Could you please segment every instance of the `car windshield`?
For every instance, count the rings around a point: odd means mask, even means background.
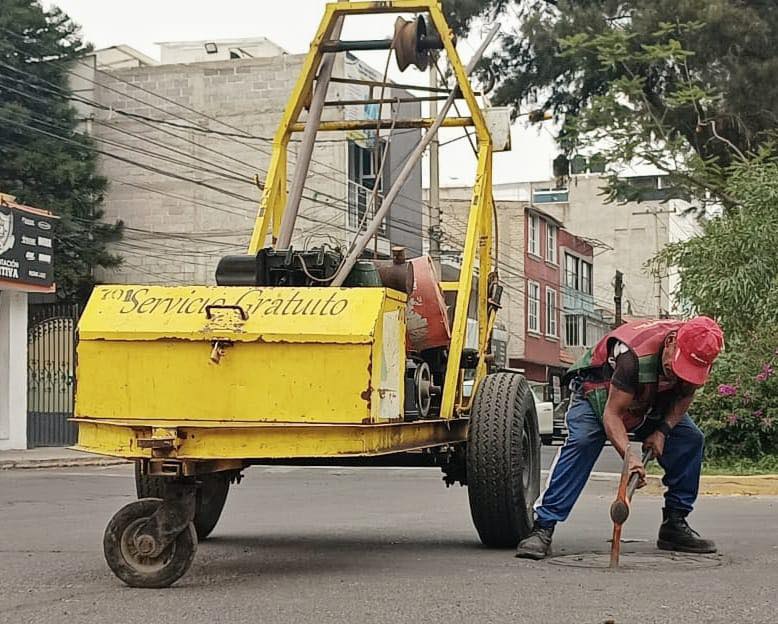
[[[530,384],[530,388],[535,396],[536,402],[545,402],[544,391],[544,386],[541,384]]]

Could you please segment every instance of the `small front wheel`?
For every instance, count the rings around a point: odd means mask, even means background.
[[[155,513],[163,501],[157,498],[146,498],[131,503],[123,507],[112,517],[105,531],[103,543],[105,558],[110,568],[118,578],[131,587],[148,588],[163,588],[171,585],[184,575],[192,564],[197,548],[197,537],[194,525],[190,523],[158,557],[151,557],[144,555],[135,538],[139,531],[150,517]]]

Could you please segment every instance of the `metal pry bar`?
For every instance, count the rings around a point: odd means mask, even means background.
[[[631,450],[628,445],[624,457],[622,472],[616,498],[610,506],[610,517],[614,524],[613,529],[610,560],[610,567],[615,568],[619,566],[622,526],[629,516],[631,499],[638,485],[639,474],[629,474],[629,463]],[[650,450],[645,450],[642,459],[644,465],[653,458]]]

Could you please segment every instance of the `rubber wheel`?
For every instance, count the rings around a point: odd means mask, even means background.
[[[156,498],[144,498],[124,506],[112,517],[105,531],[103,542],[104,553],[107,563],[117,577],[131,587],[146,588],[161,588],[170,586],[185,574],[192,564],[197,548],[198,541],[193,522],[187,526],[158,558],[146,557],[139,553],[134,543],[134,535],[146,521],[158,508],[163,500]]]
[[[197,533],[198,540],[203,541],[209,536],[216,526],[223,510],[229,490],[230,482],[226,475],[219,473],[200,476],[201,485],[197,491],[195,515],[193,522]],[[163,498],[166,477],[150,476],[141,474],[140,462],[135,463],[135,478],[137,495],[139,499],[148,498]]]
[[[497,373],[486,376],[478,386],[470,416],[467,450],[467,471],[468,493],[472,519],[481,541],[485,546],[497,548],[512,548],[531,531],[533,520],[532,506],[540,491],[540,439],[536,411],[529,384],[522,375],[511,373]]]

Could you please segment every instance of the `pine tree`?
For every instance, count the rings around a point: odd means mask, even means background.
[[[103,195],[108,182],[96,173],[96,157],[91,139],[79,130],[79,120],[72,104],[67,73],[71,64],[91,50],[81,39],[78,26],[57,7],[46,10],[35,0],[0,0],[0,191],[16,196],[19,202],[51,211],[60,217],[55,232],[55,275],[58,297],[71,301],[84,301],[94,284],[93,270],[97,267],[112,267],[120,264],[120,258],[107,250],[107,243],[121,238],[122,224],[101,223]]]

